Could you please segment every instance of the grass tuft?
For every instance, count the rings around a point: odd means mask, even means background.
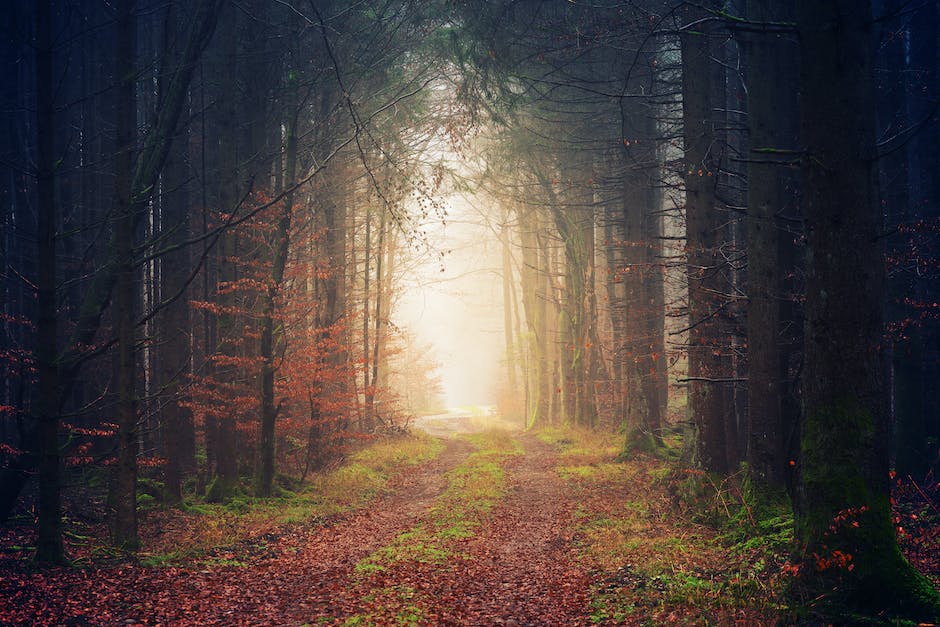
[[[216,548],[232,545],[274,531],[281,525],[314,523],[344,512],[364,507],[384,489],[390,477],[405,468],[433,459],[442,451],[444,445],[437,439],[422,434],[378,440],[352,454],[346,464],[322,473],[316,473],[303,484],[283,477],[280,481],[288,487],[280,487],[274,497],[258,499],[235,490],[226,502],[210,502],[208,498],[189,497],[178,510],[153,512],[162,527],[176,527],[178,532],[161,536],[172,539],[163,546],[149,546],[143,556],[144,563],[155,566],[168,566],[199,557]]]
[[[578,427],[550,427],[541,429],[536,432],[536,438],[559,449],[561,459],[570,465],[595,465],[606,462],[613,461],[620,452],[622,445],[620,438],[615,434]]]
[[[714,484],[697,476],[678,472],[666,454],[622,456],[618,437],[573,429],[556,429],[540,432],[539,438],[560,448],[559,475],[578,489],[582,502],[576,514],[581,558],[602,576],[592,588],[590,606],[592,623],[695,624],[705,616],[706,622],[722,623],[741,616],[757,624],[774,615],[779,606],[769,571],[777,567],[774,557],[778,542],[787,542],[789,524],[785,516],[775,510],[756,517],[752,528],[750,517],[755,511],[735,508],[729,485],[717,501],[710,501],[712,515],[706,524],[689,506],[682,507],[675,497],[677,480],[695,479],[700,499]],[[716,513],[719,508],[729,527],[715,527]],[[669,441],[668,448],[678,448],[682,443]],[[732,527],[740,530],[738,535],[730,536]]]
[[[355,565],[356,572],[366,576],[386,570],[394,564],[411,562],[441,564],[447,562],[454,554],[454,542],[474,536],[474,531],[505,493],[505,477],[502,465],[513,455],[521,454],[522,448],[506,430],[492,430],[464,436],[477,450],[469,455],[465,461],[447,473],[448,485],[430,510],[428,521],[396,537],[392,543],[375,551]]]

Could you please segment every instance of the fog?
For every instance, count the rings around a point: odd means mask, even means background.
[[[500,374],[504,356],[499,240],[471,201],[455,195],[448,202],[447,220],[424,225],[430,249],[403,280],[401,297],[393,314],[394,323],[412,331],[417,342],[432,344],[441,367],[444,401],[448,407],[495,404],[495,384]]]

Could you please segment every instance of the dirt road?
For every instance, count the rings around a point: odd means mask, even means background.
[[[439,511],[439,498],[447,486],[448,473],[465,462],[474,449],[465,439],[447,439],[444,451],[434,460],[411,469],[391,481],[388,493],[363,510],[325,526],[300,526],[280,535],[263,538],[263,551],[233,549],[230,564],[153,568],[132,565],[86,569],[52,569],[23,574],[0,573],[1,623],[6,624],[67,624],[74,625],[185,624],[218,625],[387,624],[572,625],[585,623],[588,575],[578,566],[572,544],[574,503],[564,482],[553,472],[554,453],[549,446],[527,436],[520,441],[524,452],[507,460],[502,471],[503,493],[490,512],[465,535],[437,542],[438,551],[446,557],[440,560],[400,559],[382,570],[362,571],[361,561],[415,529],[423,529]]]

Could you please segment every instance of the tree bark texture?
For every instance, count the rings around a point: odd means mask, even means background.
[[[38,300],[36,370],[38,381],[37,409],[39,457],[39,513],[36,561],[57,564],[65,561],[61,524],[61,496],[58,387],[55,235],[57,216],[55,189],[54,123],[52,13],[50,0],[41,0],[36,7],[36,16],[37,158],[38,224],[37,259],[38,265],[37,296]]]
[[[223,46],[217,68],[221,83],[221,92],[218,116],[218,153],[217,210],[224,215],[236,211],[239,184],[238,167],[238,122],[236,104],[237,91],[236,78],[238,53],[237,16],[233,9],[223,14],[220,36]],[[238,305],[235,295],[224,288],[238,279],[238,273],[234,260],[238,252],[238,235],[231,230],[222,234],[219,242],[217,296],[225,311],[219,318],[216,326],[218,346],[213,348],[227,357],[233,358],[239,356],[235,344],[240,318],[234,313]],[[214,471],[215,476],[208,495],[211,500],[225,500],[238,481],[236,419],[234,415],[219,416],[216,426],[214,442],[216,449],[213,454],[216,464]],[[234,376],[231,366],[217,367],[213,373],[222,388],[231,383]]]
[[[630,411],[626,425],[628,446],[646,446],[658,440],[662,416],[657,360],[663,355],[656,350],[662,343],[662,283],[655,275],[658,271],[655,258],[656,247],[659,243],[659,226],[657,199],[649,171],[655,161],[654,120],[647,112],[635,111],[630,117],[629,129],[634,132],[623,140],[623,175],[622,246],[623,268],[618,271],[625,288],[624,301],[616,305],[623,308],[625,319],[620,342],[625,364],[624,373]]]
[[[790,353],[794,350],[792,292],[796,253],[791,225],[799,214],[797,180],[790,161],[796,153],[798,136],[797,59],[800,51],[793,34],[768,28],[745,34],[748,99],[749,148],[746,234],[748,263],[747,291],[748,429],[747,458],[752,479],[771,488],[783,487],[790,457],[786,444],[796,426],[787,398],[793,394],[789,379]],[[750,0],[747,5],[748,20],[765,24],[793,23],[794,7],[791,0]]]
[[[529,367],[527,371],[529,396],[526,411],[526,427],[537,426],[548,419],[548,369],[546,351],[547,342],[545,324],[545,296],[541,287],[543,283],[539,271],[540,249],[537,236],[538,218],[535,209],[527,209],[516,205],[516,219],[519,229],[522,263],[520,271],[522,287],[522,303],[528,332],[526,338],[526,347]]]
[[[136,498],[138,439],[137,408],[136,313],[139,287],[135,275],[134,252],[136,212],[138,207],[134,194],[133,168],[137,128],[136,73],[136,21],[134,0],[121,0],[117,5],[116,74],[118,81],[116,93],[116,126],[114,230],[114,258],[117,262],[113,315],[117,339],[114,380],[116,401],[117,448],[113,471],[110,501],[112,509],[111,538],[115,546],[132,551],[138,548]]]
[[[912,618],[938,618],[940,611],[937,594],[931,583],[912,569],[898,550],[889,502],[888,467],[890,434],[883,306],[885,291],[884,251],[874,163],[875,114],[871,54],[871,15],[868,5],[848,0],[797,0],[797,19],[803,60],[800,79],[802,99],[801,128],[807,151],[803,164],[808,251],[805,314],[805,359],[800,478],[796,515],[796,533],[806,570],[803,581],[812,595],[827,593],[837,583],[847,604],[872,611],[888,610]],[[837,557],[836,550],[851,557],[852,569],[829,566],[823,561]]]
[[[697,435],[696,459],[702,468],[721,473],[728,472],[722,388],[708,379],[718,378],[721,371],[721,350],[717,331],[720,305],[716,296],[719,290],[717,278],[720,271],[716,223],[717,145],[714,128],[713,110],[720,105],[715,100],[713,58],[715,54],[707,22],[684,29],[681,35],[683,123],[684,130],[685,208],[688,266],[689,337],[688,364],[690,382],[689,405]],[[689,9],[687,23],[691,24],[704,15],[703,9]]]
[[[514,399],[518,394],[516,344],[513,334],[512,313],[514,303],[511,296],[511,284],[513,280],[511,259],[510,232],[508,225],[504,224],[501,228],[499,235],[501,250],[501,275],[503,306],[503,331],[505,351],[506,369],[508,388],[508,398]],[[503,221],[508,220],[508,212],[503,212]],[[514,401],[511,406],[515,407]]]
[[[260,347],[260,355],[262,359],[260,399],[261,412],[258,451],[258,466],[256,476],[256,494],[263,497],[271,495],[275,473],[276,421],[278,409],[275,402],[275,388],[274,381],[276,372],[275,335],[275,322],[278,295],[283,283],[289,248],[294,199],[294,192],[289,191],[284,198],[274,238],[274,250],[270,279],[265,295],[262,316]],[[297,78],[292,72],[288,80],[289,95],[287,107],[285,179],[289,188],[295,185],[297,165],[297,127],[298,117]]]
[[[587,219],[581,210],[566,209],[558,206],[556,200],[552,206],[554,220],[565,247],[565,285],[563,305],[559,319],[562,355],[561,360],[563,420],[574,425],[589,425],[594,419],[583,410],[586,391],[583,378],[587,364],[585,342],[586,313],[585,306],[587,258],[586,244],[581,221]]]
[[[166,461],[164,468],[164,498],[168,504],[176,504],[182,501],[182,481],[184,468],[192,463],[194,457],[195,437],[191,414],[181,403],[184,388],[181,384],[189,369],[191,330],[190,306],[183,294],[190,274],[189,253],[183,245],[190,232],[188,213],[190,206],[186,183],[187,175],[185,157],[181,150],[169,153],[161,180],[159,204],[159,228],[162,235],[162,245],[172,250],[160,257],[160,290],[161,300],[175,299],[166,305],[157,320],[160,340],[157,344],[157,380],[160,391],[160,420],[162,440],[162,454]],[[177,63],[177,59],[171,54],[180,19],[175,2],[167,6],[164,24],[164,65]],[[165,80],[160,83],[161,98],[165,94],[168,86]],[[177,133],[182,133],[185,139],[185,129],[177,128]]]

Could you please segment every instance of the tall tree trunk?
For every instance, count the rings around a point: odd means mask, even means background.
[[[375,407],[375,399],[377,394],[378,380],[380,366],[379,362],[383,311],[382,305],[383,301],[382,295],[384,282],[382,274],[387,225],[387,208],[383,207],[381,210],[376,256],[375,299],[373,319],[374,327],[372,350],[372,355],[369,363],[371,367],[371,376],[366,391],[366,411],[370,421],[380,424],[383,422]]]
[[[520,422],[522,427],[526,427],[528,399],[530,394],[529,378],[526,374],[530,364],[525,344],[523,329],[523,316],[521,312],[522,307],[518,283],[513,280],[510,284],[510,298],[512,307],[515,344],[515,363],[517,375],[517,385],[520,376],[523,389],[514,393],[514,417]],[[511,257],[510,272],[518,271]]]
[[[607,270],[606,288],[611,339],[612,384],[610,390],[614,424],[628,426],[627,403],[629,385],[626,369],[625,318],[626,310],[625,285],[623,279],[625,267],[624,204],[608,200],[605,204],[604,228],[605,236],[605,258]]]
[[[377,380],[379,389],[388,390],[390,373],[388,358],[389,323],[392,313],[393,294],[399,249],[398,250],[400,232],[393,227],[386,235],[386,256],[383,285],[380,294],[382,301],[382,324],[377,334],[380,344],[380,370]]]
[[[235,10],[229,10],[223,17],[223,27],[220,38],[224,45],[220,59],[221,91],[218,118],[218,174],[216,199],[219,205],[217,209],[221,214],[230,214],[236,210],[239,183],[237,153],[239,131],[236,104],[237,92],[236,75],[238,54],[237,17]],[[239,276],[233,259],[238,252],[238,234],[229,229],[221,236],[219,246],[219,264],[217,276],[216,297],[226,310],[218,319],[216,327],[217,345],[213,349],[230,358],[238,357],[235,345],[239,319],[234,312],[237,307],[237,300],[230,287]],[[208,496],[211,500],[227,499],[238,480],[236,418],[233,414],[219,417],[215,426],[215,477]],[[214,367],[214,373],[223,389],[234,380],[233,366],[227,365]]]
[[[805,572],[801,582],[812,597],[830,595],[833,585],[839,585],[841,599],[855,607],[874,612],[888,611],[913,619],[940,619],[940,598],[930,582],[911,568],[898,549],[889,502],[888,467],[890,434],[883,310],[885,291],[882,227],[874,168],[874,97],[871,75],[871,16],[869,6],[849,0],[797,0],[797,21],[803,60],[801,75],[801,131],[809,153],[803,161],[808,249],[803,390],[804,415],[795,531]],[[835,564],[826,569],[824,560],[837,561],[840,555],[848,556],[852,569]]]
[[[210,227],[209,179],[207,165],[207,144],[208,138],[206,112],[207,108],[205,99],[206,87],[203,69],[200,69],[200,148],[200,176],[201,236],[207,237]],[[218,420],[212,411],[205,412],[202,426],[205,450],[205,466],[198,471],[197,487],[201,493],[205,491],[207,481],[212,477],[217,466],[216,459],[218,448]],[[214,370],[211,360],[211,356],[218,346],[217,317],[204,308],[201,317],[202,325],[201,350],[194,362],[205,364],[206,371],[211,374]],[[204,238],[201,253],[207,260],[202,272],[201,295],[202,302],[210,302],[214,297],[213,290],[218,281],[219,262],[215,256],[209,256],[209,242]]]
[[[345,169],[341,164],[334,174],[330,185],[322,196],[324,200],[319,215],[324,235],[325,267],[317,268],[315,283],[325,305],[318,310],[317,323],[317,334],[321,341],[321,352],[327,351],[321,358],[326,367],[334,375],[316,382],[319,398],[315,398],[311,392],[310,409],[311,422],[308,432],[307,454],[309,466],[317,467],[323,458],[320,450],[326,426],[336,430],[342,430],[348,427],[349,409],[334,410],[326,414],[319,408],[331,400],[342,399],[344,405],[355,382],[347,378],[349,363],[349,331],[346,327],[346,229],[347,213],[346,208]]]
[[[755,482],[774,488],[783,487],[787,468],[786,436],[795,426],[793,416],[787,416],[784,398],[790,394],[789,375],[789,354],[794,345],[788,330],[792,325],[792,308],[788,304],[795,252],[786,218],[798,215],[796,181],[787,162],[795,154],[798,131],[797,64],[799,49],[791,34],[770,25],[794,22],[793,0],[748,0],[747,16],[750,21],[765,24],[765,29],[744,35],[748,91],[749,158],[748,167],[748,207],[746,231],[748,263],[747,310],[748,404],[747,455],[749,472]]]
[[[59,564],[65,560],[61,527],[59,428],[57,345],[56,280],[55,236],[57,213],[55,198],[55,183],[54,124],[52,14],[50,0],[41,0],[36,7],[36,28],[37,146],[38,228],[37,251],[38,273],[38,298],[36,370],[39,390],[37,401],[39,432],[39,518],[36,559],[41,562]]]
[[[661,444],[661,430],[664,419],[666,386],[663,380],[665,353],[664,327],[665,323],[663,269],[660,259],[662,236],[662,219],[660,213],[659,195],[655,189],[655,182],[649,176],[650,199],[643,217],[643,261],[641,266],[643,315],[641,328],[644,344],[639,367],[647,413],[645,420],[645,427],[655,443]],[[653,150],[650,157],[656,157]]]
[[[505,210],[502,217],[503,221],[499,235],[501,250],[501,277],[502,283],[504,340],[508,391],[506,399],[509,403],[506,408],[514,412],[517,405],[515,401],[519,395],[517,376],[517,356],[516,343],[513,336],[513,302],[511,292],[511,287],[513,280],[512,271],[510,241],[510,231],[508,223],[509,212]]]
[[[713,64],[716,77],[713,87],[719,111],[716,117],[720,157],[717,194],[720,201],[715,217],[721,268],[719,285],[723,310],[717,331],[721,354],[720,371],[727,382],[720,386],[722,395],[726,465],[729,470],[735,470],[742,460],[743,442],[747,410],[746,391],[743,385],[743,361],[745,329],[745,307],[737,295],[743,293],[743,269],[742,260],[744,216],[733,208],[746,205],[746,166],[733,156],[746,152],[746,133],[740,109],[744,108],[746,89],[742,82],[740,47],[737,39],[725,38],[717,45],[718,62]],[[744,12],[743,0],[728,0],[721,6],[737,15]]]
[[[632,137],[624,139],[623,162],[624,199],[622,212],[623,252],[622,282],[624,286],[624,302],[618,305],[623,308],[625,320],[620,342],[624,352],[627,401],[630,411],[627,417],[625,447],[630,448],[636,446],[647,447],[658,441],[662,418],[657,379],[657,365],[654,359],[656,319],[661,315],[654,310],[655,302],[651,272],[654,272],[654,251],[659,242],[656,197],[648,170],[654,162],[655,151],[653,119],[646,112],[633,114],[628,122],[635,133]]]
[[[367,205],[364,218],[365,226],[365,244],[363,255],[364,272],[363,277],[363,302],[362,307],[363,319],[362,323],[363,359],[363,405],[359,427],[361,431],[371,428],[373,420],[371,403],[371,399],[374,392],[370,390],[370,368],[371,358],[370,354],[369,323],[371,318],[370,305],[370,297],[371,239],[371,211]]]
[[[557,229],[563,241],[565,250],[564,267],[564,289],[558,318],[559,342],[561,353],[560,367],[562,420],[569,425],[578,425],[582,422],[579,410],[580,384],[578,378],[582,354],[579,342],[580,330],[582,323],[581,298],[583,293],[581,244],[578,240],[581,231],[573,221],[569,210],[559,207],[556,200],[552,205],[553,215]]]
[[[538,221],[534,210],[527,210],[516,206],[516,217],[519,229],[522,263],[520,271],[522,289],[522,303],[525,316],[527,332],[525,345],[528,365],[526,373],[528,394],[526,412],[526,427],[540,426],[540,422],[547,419],[547,367],[546,350],[547,342],[544,316],[546,295],[542,293],[542,281],[539,271],[540,250],[537,235]]]
[[[162,440],[162,454],[166,461],[164,468],[164,498],[168,504],[176,504],[182,501],[182,472],[194,447],[193,425],[190,413],[181,403],[181,381],[187,372],[190,359],[191,320],[187,299],[182,297],[189,274],[189,252],[181,247],[189,234],[188,223],[189,198],[186,190],[185,141],[183,146],[169,155],[161,182],[162,193],[159,200],[163,245],[173,250],[160,257],[160,293],[163,300],[175,299],[166,306],[158,318],[161,339],[156,348],[157,375],[161,396],[160,417]],[[165,57],[164,66],[175,63],[176,59],[172,52],[179,21],[176,3],[169,3],[165,16],[163,53]],[[161,99],[165,97],[167,86],[164,78],[160,83]],[[161,72],[161,77],[165,77],[167,72]]]
[[[111,538],[115,546],[134,551],[138,548],[136,492],[138,443],[136,391],[136,356],[135,337],[137,293],[134,264],[135,214],[137,207],[134,196],[133,171],[137,122],[136,115],[136,22],[134,0],[121,0],[117,6],[116,74],[117,79],[115,179],[115,246],[114,257],[118,263],[115,287],[114,317],[117,341],[116,369],[114,378],[116,390],[115,422],[117,426],[117,449],[110,496],[113,517],[111,523]]]
[[[575,206],[578,200],[571,193],[562,197],[554,192],[553,183],[541,175],[540,182],[548,200],[554,226],[562,241],[564,249],[564,285],[561,308],[557,317],[560,331],[562,408],[562,417],[564,421],[574,425],[592,426],[596,418],[591,391],[587,389],[587,373],[591,360],[588,329],[588,282],[593,262],[593,210],[589,207]],[[569,198],[572,206],[562,206]]]
[[[707,23],[684,29],[681,35],[683,120],[684,131],[685,203],[688,258],[688,294],[690,323],[688,357],[690,386],[689,403],[697,434],[697,461],[702,468],[721,473],[728,471],[726,449],[723,397],[720,386],[714,381],[720,376],[720,350],[717,338],[719,307],[716,297],[719,263],[715,218],[717,166],[713,111],[719,105],[713,100],[714,87],[713,48]],[[689,8],[686,22],[690,24],[707,14],[704,9]],[[706,7],[717,8],[713,2],[708,2]]]
[[[579,414],[582,424],[593,427],[597,426],[597,409],[595,396],[596,382],[601,378],[602,366],[598,352],[599,348],[596,331],[597,321],[597,307],[595,290],[596,276],[596,216],[593,204],[593,192],[589,192],[589,202],[583,211],[584,215],[581,222],[581,241],[585,243],[583,253],[586,266],[583,273],[584,283],[581,305],[583,323],[580,332],[579,342],[582,353],[582,359],[579,369]]]
[[[162,402],[160,407],[162,444],[162,453],[166,461],[164,468],[164,498],[169,505],[182,501],[182,483],[183,469],[187,462],[187,452],[191,451],[194,438],[192,418],[189,412],[183,405],[181,382],[189,370],[191,325],[188,303],[184,297],[177,297],[175,301],[167,305],[158,319],[162,340],[157,349],[157,373]],[[186,194],[178,189],[162,195],[162,219],[169,228],[166,245],[179,246],[187,235]],[[184,290],[189,271],[188,257],[185,250],[177,250],[163,256],[160,269],[161,291],[165,298],[175,297]],[[183,178],[174,176],[182,170],[180,162],[170,159],[164,187],[183,186]]]
[[[283,282],[289,246],[294,197],[294,191],[289,191],[285,197],[276,229],[270,282],[265,292],[262,316],[260,347],[260,356],[262,360],[260,399],[261,412],[260,423],[260,437],[258,447],[258,464],[255,481],[256,495],[263,497],[270,496],[272,492],[275,467],[276,420],[278,409],[275,404],[275,343],[274,332],[277,297]],[[288,189],[294,185],[296,179],[298,106],[297,101],[297,78],[292,69],[288,79],[287,126],[285,176]]]
[[[558,284],[556,277],[561,277],[564,271],[558,250],[549,240],[550,222],[551,218],[545,215],[540,217],[541,222],[538,234],[543,269],[541,273],[543,294],[543,316],[546,332],[546,376],[544,380],[547,401],[546,414],[547,424],[553,425],[558,424],[564,415],[563,402],[563,383],[562,366],[564,346],[560,324],[563,311],[563,291]]]

